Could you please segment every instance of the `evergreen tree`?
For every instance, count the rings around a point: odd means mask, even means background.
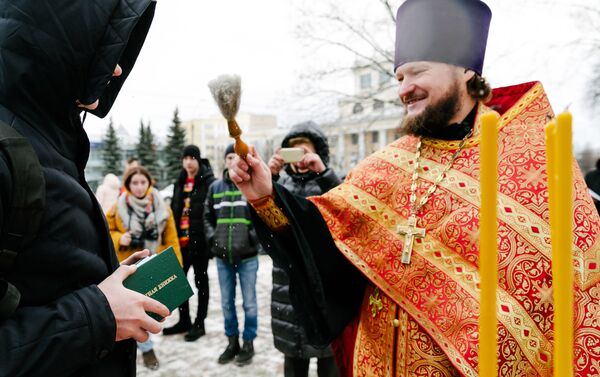
[[[122,153],[116,133],[113,124],[112,118],[111,117],[103,142],[102,154],[103,162],[102,174],[105,175],[109,173],[112,173],[118,176],[120,174],[122,167]]]
[[[146,134],[146,128],[142,120],[140,120],[140,126],[138,136],[138,142],[136,146],[136,153],[139,160],[140,164],[144,165],[144,163],[147,159],[148,153],[148,146]]]
[[[141,119],[140,124],[138,139],[138,143],[136,147],[137,156],[138,156],[140,164],[149,169],[148,165],[152,158],[151,148],[151,144],[149,143],[147,130],[146,126]]]
[[[178,113],[178,108],[175,108],[171,125],[169,128],[169,132],[167,136],[167,143],[163,151],[164,151],[166,175],[167,182],[171,183],[175,181],[181,169],[181,154],[185,144],[185,131],[181,125]]]
[[[149,147],[149,155],[150,159],[147,164],[147,166],[150,171],[156,179],[160,179],[160,169],[158,159],[158,150],[154,135],[151,129],[150,123],[148,123],[146,130],[146,134],[147,140]]]
[[[157,158],[157,152],[153,134],[151,129],[150,122],[146,127],[142,120],[140,124],[139,139],[137,147],[137,152],[141,165],[147,168],[154,177],[156,179],[160,178],[160,173]]]

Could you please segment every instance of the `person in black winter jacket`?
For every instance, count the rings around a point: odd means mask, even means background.
[[[153,299],[124,288],[121,282],[136,269],[128,265],[148,252],[137,252],[119,267],[102,211],[85,179],[84,170],[91,147],[80,117],[81,109],[102,117],[108,113],[124,81],[132,70],[153,18],[155,2],[150,0],[106,0],[95,2],[84,0],[53,1],[23,0],[0,0],[0,121],[24,136],[33,148],[42,168],[45,196],[44,214],[37,234],[17,256],[13,264],[0,272],[0,278],[20,290],[21,298],[15,313],[0,322],[0,376],[135,376],[135,341],[147,340],[147,331],[160,332],[160,323],[148,316],[145,310],[167,316],[168,309]],[[15,172],[11,172],[5,155],[0,152],[0,230],[11,221],[7,213],[17,187],[13,187]],[[1,233],[0,246],[2,251],[6,235]]]
[[[304,197],[325,193],[342,182],[327,165],[329,158],[329,149],[326,137],[314,122],[309,121],[295,125],[282,141],[281,148],[295,147],[304,149],[305,153],[301,161],[294,163],[286,163],[281,155],[276,152],[269,161],[268,165],[275,180],[291,192]],[[285,355],[284,364],[284,376],[289,377],[307,377],[308,373],[310,358],[317,357],[318,377],[330,377],[339,376],[331,348],[318,349],[309,345],[303,329],[291,304],[289,293],[289,279],[285,271],[274,262],[273,267],[273,283],[271,313],[272,317],[272,327],[275,347]],[[280,175],[283,169],[284,173]]]
[[[258,265],[257,249],[258,241],[252,223],[246,200],[228,176],[228,168],[235,155],[232,143],[225,149],[225,162],[226,168],[223,174],[223,179],[215,181],[209,188],[204,212],[206,236],[210,250],[217,259],[217,265],[224,319],[224,328],[228,341],[227,347],[219,357],[218,362],[222,364],[228,363],[235,358],[236,364],[241,366],[250,363],[254,354],[253,341],[256,337],[258,312],[256,294],[256,284]],[[239,276],[241,292],[243,299],[244,318],[243,345],[240,349],[239,342],[239,330],[235,302],[237,276]]]
[[[209,160],[201,158],[199,147],[193,145],[187,145],[182,152],[182,170],[175,184],[171,206],[175,220],[184,264],[184,273],[188,273],[190,266],[194,268],[195,285],[198,290],[198,308],[195,322],[191,323],[188,300],[179,307],[179,320],[177,324],[162,331],[165,336],[179,333],[188,332],[183,339],[187,341],[194,341],[205,334],[204,321],[207,315],[209,296],[209,285],[207,271],[210,256],[206,246],[203,213],[204,215],[204,204],[210,184],[215,180]]]

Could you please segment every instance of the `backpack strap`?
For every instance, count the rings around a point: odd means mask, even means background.
[[[0,150],[6,159],[13,182],[13,188],[10,203],[5,206],[4,221],[3,227],[0,231],[0,276],[5,275],[11,268],[18,254],[36,237],[45,209],[45,181],[40,163],[35,152],[27,139],[11,127],[0,121]]]

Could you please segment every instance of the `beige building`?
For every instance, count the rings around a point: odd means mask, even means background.
[[[221,115],[200,119],[196,119],[182,122],[182,126],[186,131],[186,143],[197,145],[200,149],[203,158],[208,158],[214,170],[215,175],[219,176],[224,167],[224,151],[228,144],[234,141],[229,135],[226,121]],[[277,120],[275,116],[271,115],[262,115],[245,113],[241,113],[235,118],[242,130],[242,138],[246,143],[256,146],[259,153],[263,158],[267,158],[273,153],[274,147],[274,140],[277,139],[280,132],[277,126]]]
[[[400,104],[398,97],[398,87],[396,79],[392,75],[392,69],[391,64],[382,71],[370,66],[366,67],[356,64],[354,71],[355,93],[352,97],[339,101],[339,118],[333,122],[323,125],[323,130],[328,137],[331,154],[330,165],[340,174],[345,174],[360,161],[369,155],[398,138],[397,130],[404,113],[404,109]]]

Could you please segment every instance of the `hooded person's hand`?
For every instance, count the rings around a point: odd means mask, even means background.
[[[326,170],[326,167],[321,158],[318,154],[313,152],[305,146],[300,147],[304,149],[305,153],[303,157],[296,165],[301,169],[307,169],[316,173],[320,174]]]
[[[148,332],[155,333],[159,333],[162,327],[161,323],[149,316],[146,312],[156,313],[162,317],[167,317],[170,313],[167,307],[161,303],[149,297],[124,287],[122,282],[137,270],[137,266],[133,265],[137,260],[144,258],[150,253],[147,249],[135,253],[125,260],[123,262],[119,268],[97,286],[107,299],[114,316],[116,324],[115,342],[116,341],[132,338],[139,342],[145,342],[148,338]]]
[[[271,171],[272,175],[279,175],[280,171],[284,168],[285,162],[283,158],[279,152],[282,148],[278,148],[270,159],[268,163],[268,166]]]

